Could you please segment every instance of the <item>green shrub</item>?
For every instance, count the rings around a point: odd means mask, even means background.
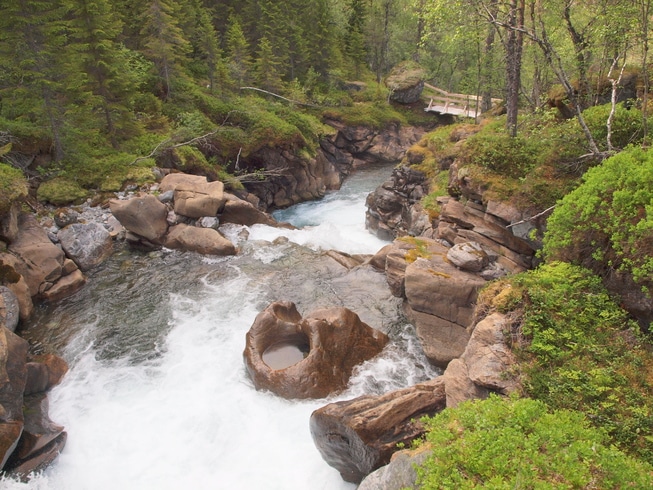
[[[406,120],[404,116],[395,110],[388,104],[384,101],[375,103],[357,103],[352,106],[328,109],[323,114],[323,118],[337,120],[349,126],[362,126],[381,129],[390,124],[406,124]]]
[[[81,187],[77,181],[64,177],[56,177],[53,179],[42,183],[37,190],[37,199],[43,202],[48,202],[57,206],[61,206],[73,203],[79,203],[88,197],[88,191]]]
[[[593,425],[603,429],[620,449],[653,464],[653,396],[653,354],[650,348],[640,337],[638,327],[613,300],[602,285],[600,278],[583,268],[562,262],[554,262],[502,281],[512,289],[511,296],[520,295],[521,302],[510,301],[521,317],[513,326],[513,349],[519,357],[525,391],[529,396],[545,402],[554,409],[574,409],[585,413]]]
[[[0,215],[8,211],[13,201],[22,199],[27,196],[28,191],[27,186],[27,182],[20,170],[0,162]]]
[[[520,136],[512,137],[506,132],[481,131],[467,139],[464,154],[466,163],[480,166],[509,177],[519,178],[524,176],[535,167],[539,153],[539,146],[534,138],[525,138]]]
[[[417,469],[418,483],[422,489],[459,490],[479,488],[497,489],[559,489],[630,488],[637,489],[650,488],[653,467],[625,455],[612,447],[599,430],[592,428],[582,413],[566,410],[549,411],[544,403],[528,399],[503,399],[493,394],[488,400],[461,403],[456,409],[447,409],[430,419],[424,419],[427,428],[426,441],[432,452],[424,463]]]
[[[548,221],[543,252],[547,260],[562,260],[582,265],[603,276],[613,269],[632,275],[634,281],[650,291],[653,287],[653,152],[634,148],[613,156],[601,165],[591,169],[584,175],[583,184],[562,199]]]

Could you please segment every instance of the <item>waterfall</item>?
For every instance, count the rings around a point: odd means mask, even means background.
[[[300,229],[292,230],[256,225],[250,228],[230,225],[223,230],[241,250],[236,257],[216,258],[167,250],[145,253],[122,251],[90,275],[88,283],[80,292],[52,307],[41,309],[27,335],[35,347],[60,354],[69,362],[71,370],[50,395],[50,418],[66,427],[68,440],[65,450],[50,468],[26,482],[0,480],[2,488],[64,490],[222,489],[257,490],[353,489],[320,456],[311,439],[308,423],[311,412],[329,402],[403,387],[437,375],[420,350],[412,328],[401,315],[400,300],[391,296],[383,275],[364,266],[349,272],[322,252],[333,248],[352,254],[375,253],[384,243],[364,230],[365,196],[391,172],[388,167],[355,173],[340,190],[317,202],[307,203],[276,213],[277,219],[291,222]],[[328,399],[292,402],[254,388],[244,369],[242,354],[246,333],[258,313],[273,300],[295,301],[301,314],[322,306],[346,306],[357,312],[363,321],[390,334],[392,341],[380,356],[359,366],[346,392]]]

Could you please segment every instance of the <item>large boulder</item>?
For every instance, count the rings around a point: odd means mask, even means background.
[[[196,183],[182,182],[176,185],[174,192],[174,210],[177,214],[191,218],[201,218],[207,216],[215,216],[224,204],[226,199],[224,195],[224,183],[217,181],[208,183],[205,178],[203,183]]]
[[[109,232],[99,223],[92,222],[90,223],[73,223],[60,230],[57,235],[60,241],[61,245],[67,256],[73,260],[82,271],[87,271],[99,265],[113,253],[113,242]]]
[[[9,247],[9,251],[20,259],[13,264],[19,274],[23,276],[29,289],[31,296],[36,296],[61,277],[63,264],[65,256],[63,251],[51,242],[46,232],[39,224],[34,216],[24,212],[18,218],[19,230],[18,235]]]
[[[12,291],[16,297],[18,302],[20,319],[24,321],[28,319],[31,315],[34,307],[30,291],[26,281],[21,274],[17,270],[20,259],[11,254],[4,253],[0,253],[0,284]]]
[[[220,220],[224,223],[231,223],[249,226],[256,224],[263,224],[271,226],[275,226],[278,224],[274,218],[268,214],[258,209],[253,205],[246,201],[233,196],[226,201],[220,215]]]
[[[470,324],[474,313],[474,304],[479,290],[487,282],[481,275],[460,270],[447,259],[448,248],[435,240],[424,238],[408,238],[395,240],[390,248],[384,251],[386,278],[394,295],[405,298],[404,311],[415,327],[426,356],[433,364],[443,367],[463,353],[469,339],[467,328]]]
[[[256,388],[269,390],[284,398],[321,398],[340,391],[346,387],[355,366],[377,355],[389,341],[386,335],[362,322],[357,314],[346,308],[331,308],[314,311],[303,319],[292,302],[274,302],[258,315],[246,336],[244,358],[247,370]]]
[[[4,326],[11,331],[14,332],[18,324],[20,317],[20,311],[18,299],[11,289],[10,289],[5,286],[0,286],[0,326]]]
[[[520,386],[516,368],[517,361],[509,346],[505,337],[508,321],[506,315],[496,312],[485,317],[472,326],[473,331],[467,347],[461,357],[451,362],[443,374],[446,384],[447,406],[455,406],[466,399],[485,398],[491,393],[508,394],[518,390]]]
[[[174,249],[178,249],[197,252],[203,254],[216,255],[223,256],[236,254],[236,249],[232,242],[223,236],[216,230],[212,228],[204,228],[191,226],[180,223],[171,227],[163,242],[164,246]]]
[[[406,388],[387,393],[379,396],[367,395],[353,399],[329,404],[313,412],[310,419],[310,427],[313,440],[325,461],[338,470],[345,481],[357,483],[374,470],[388,463],[393,453],[397,451],[401,445],[407,444],[424,434],[424,428],[419,419],[425,415],[432,415],[444,409],[446,405],[444,380],[439,378]]]
[[[423,446],[413,450],[403,450],[399,451],[392,456],[390,463],[376,470],[365,477],[356,490],[417,490],[418,487],[416,483],[417,477],[416,467],[422,465],[428,458],[431,452],[424,444]]]
[[[27,375],[26,362],[29,345],[26,341],[4,327],[0,326],[0,469],[2,469],[17,445],[23,429],[23,396]]]
[[[25,478],[30,473],[44,468],[51,464],[63,449],[66,439],[66,434],[63,427],[53,422],[49,417],[49,402],[46,394],[42,393],[25,397],[25,415],[24,428],[16,448],[7,462],[5,469],[9,474]]]
[[[385,80],[385,85],[391,90],[390,99],[397,102],[405,104],[415,103],[420,99],[424,85],[426,74],[425,70],[416,63],[412,61],[405,61],[395,66]]]
[[[109,203],[110,209],[112,213],[127,230],[139,236],[151,241],[158,242],[168,230],[168,226],[167,219],[168,211],[165,205],[158,200],[154,195],[147,195],[136,197],[126,200],[122,200],[112,199]]]

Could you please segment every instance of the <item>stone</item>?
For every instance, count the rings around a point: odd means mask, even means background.
[[[426,73],[418,64],[413,61],[405,61],[392,68],[385,81],[385,85],[391,90],[390,99],[400,103],[407,104],[416,102],[420,99],[424,85]]]
[[[9,244],[14,241],[18,234],[18,218],[21,208],[21,204],[18,202],[13,202],[5,214],[0,214],[0,241]]]
[[[30,318],[33,311],[34,306],[29,288],[24,278],[16,269],[16,265],[21,260],[11,254],[4,253],[0,253],[0,283],[12,291],[16,297],[18,302],[20,319],[24,321]]]
[[[243,354],[247,371],[257,389],[265,389],[285,398],[295,399],[322,398],[345,389],[355,366],[379,354],[388,342],[387,335],[366,325],[353,311],[346,308],[332,308],[316,310],[302,318],[293,302],[279,301],[271,304],[257,316],[246,336],[246,346]],[[273,364],[270,360],[272,353],[280,352],[282,348],[289,349],[293,356]]]
[[[20,309],[18,299],[11,289],[5,286],[0,286],[0,325],[5,327],[12,332],[14,332],[20,319]]]
[[[182,224],[178,224],[171,227],[163,242],[164,246],[170,248],[196,252],[203,254],[224,256],[236,254],[236,249],[232,242],[220,234],[217,230],[210,228],[201,228]]]
[[[24,394],[29,395],[48,391],[59,383],[68,370],[68,365],[64,359],[54,354],[47,354],[38,356],[26,364],[27,373],[26,384]]]
[[[166,206],[162,203],[153,195],[146,195],[141,197],[135,197],[128,200],[122,200],[112,199],[109,203],[110,209],[112,213],[127,230],[139,236],[151,241],[159,241],[168,230],[168,225],[166,220],[168,212]]]
[[[419,488],[416,483],[417,477],[416,468],[425,462],[432,452],[425,445],[413,450],[402,450],[393,454],[390,463],[376,470],[365,477],[357,488],[357,490],[416,490]]]
[[[19,234],[9,247],[9,251],[20,259],[13,264],[16,270],[26,281],[31,296],[37,296],[43,283],[55,281],[61,277],[63,264],[65,256],[63,251],[51,242],[45,231],[31,214],[24,213],[19,216]]]
[[[248,226],[256,224],[262,224],[270,226],[276,226],[277,222],[272,216],[259,210],[248,202],[237,198],[233,198],[226,201],[223,209],[220,214],[220,220],[224,223],[231,223]]]
[[[170,191],[174,191],[178,185],[182,184],[191,186],[198,185],[202,185],[207,183],[206,177],[196,175],[181,173],[170,173],[164,177],[159,185],[159,190],[162,195]]]
[[[58,235],[61,245],[67,256],[75,262],[81,271],[86,272],[96,267],[113,254],[113,242],[110,234],[104,226],[95,222],[90,223],[74,223],[65,227],[59,231]]]
[[[40,394],[25,396],[24,402],[25,404],[25,416],[24,429],[17,447],[15,451],[15,456],[21,460],[26,460],[46,446],[61,435],[64,430],[62,426],[54,423],[49,417],[49,402],[46,394],[40,392]]]
[[[433,415],[444,409],[446,405],[444,382],[440,377],[435,379],[378,396],[366,395],[350,400],[331,403],[313,412],[310,419],[310,430],[315,444],[323,458],[327,463],[338,470],[345,481],[357,483],[373,471],[388,463],[391,457],[398,449],[398,445],[407,444],[424,434],[424,428],[419,420],[422,415]]]
[[[28,481],[31,475],[45,469],[53,463],[64,449],[67,439],[67,434],[64,430],[59,436],[54,439],[48,444],[32,455],[28,458],[22,460],[18,458],[12,458],[10,462],[11,467],[6,469],[6,473],[12,477],[17,478],[23,481]]]
[[[46,301],[54,302],[69,296],[80,289],[86,282],[86,278],[81,271],[78,269],[70,274],[62,277],[55,282],[46,290],[41,293],[42,298]]]
[[[80,214],[76,211],[70,208],[60,208],[55,211],[54,216],[54,222],[59,228],[63,228],[79,221]]]
[[[176,185],[174,192],[174,209],[177,214],[191,218],[200,218],[206,216],[215,216],[225,203],[224,190],[224,183],[217,181],[208,183],[206,181],[202,183],[192,183],[182,182]]]
[[[0,469],[2,469],[16,446],[22,431],[23,423],[23,394],[27,376],[26,361],[29,343],[4,327],[0,327]]]
[[[447,259],[456,266],[465,271],[479,272],[489,265],[490,260],[488,255],[477,242],[465,242],[461,243],[458,243],[450,248],[447,252]]]
[[[448,365],[443,375],[445,382],[445,389],[447,401],[447,407],[455,407],[462,402],[471,399],[486,399],[490,392],[487,388],[477,385],[470,379],[465,361],[458,359],[453,359]]]

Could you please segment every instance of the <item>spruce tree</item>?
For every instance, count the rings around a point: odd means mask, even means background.
[[[66,80],[63,58],[66,41],[63,21],[63,10],[59,1],[43,0],[3,0],[0,9],[0,95],[2,102],[2,115],[11,119],[25,120],[48,128],[52,137],[53,157],[57,162],[64,157],[62,128],[64,123]]]
[[[345,52],[352,63],[354,67],[356,77],[360,77],[361,68],[365,63],[367,55],[365,31],[365,26],[367,14],[364,0],[351,0],[349,7],[349,13],[347,29],[345,36]]]
[[[113,10],[108,0],[66,0],[68,18],[67,29],[69,40],[68,52],[70,70],[83,80],[80,89],[88,94],[88,103],[91,108],[96,108],[102,114],[104,121],[104,130],[108,135],[113,148],[118,148],[118,135],[120,123],[129,119],[129,107],[136,90],[136,81],[131,77],[124,50],[117,41],[122,31],[122,24]]]
[[[259,88],[273,92],[278,92],[282,85],[282,81],[279,72],[280,63],[273,51],[272,46],[265,36],[259,42],[256,58],[254,64],[254,80]]]
[[[190,46],[176,20],[173,5],[169,0],[152,0],[140,17],[143,24],[141,31],[143,50],[144,55],[153,62],[156,69],[157,84],[156,91],[162,99],[166,100],[172,95],[174,83],[184,77],[184,67]]]
[[[229,21],[229,26],[226,35],[226,44],[228,71],[231,78],[237,86],[241,86],[245,85],[249,78],[249,72],[252,63],[249,51],[249,44],[245,36],[240,23],[236,17],[232,16]]]

